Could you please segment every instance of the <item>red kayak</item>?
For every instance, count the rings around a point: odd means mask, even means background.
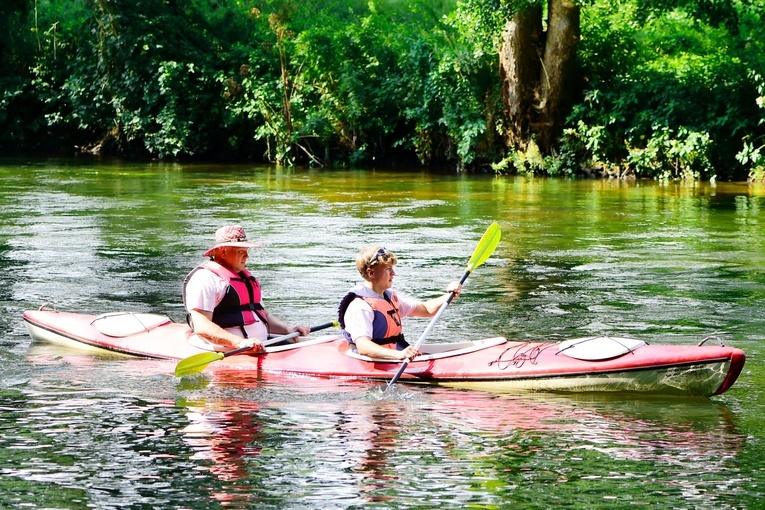
[[[505,392],[519,391],[616,392],[705,396],[722,394],[734,384],[745,363],[745,352],[736,348],[708,345],[649,345],[640,339],[600,336],[573,339],[557,343],[513,342],[500,337],[458,343],[421,345],[422,355],[411,360],[399,382],[417,382]],[[178,361],[206,351],[189,343],[190,330],[186,324],[175,323],[163,315],[123,312],[97,316],[48,310],[45,305],[39,310],[27,310],[22,316],[33,340],[121,354]],[[209,371],[240,371],[250,373],[296,374],[320,377],[389,381],[401,366],[399,361],[376,360],[353,353],[341,335],[298,338],[294,343],[267,348],[265,353],[233,355],[210,364]]]

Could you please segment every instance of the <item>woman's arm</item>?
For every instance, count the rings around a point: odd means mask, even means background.
[[[414,347],[409,346],[405,349],[400,351],[379,345],[374,342],[368,337],[359,337],[354,342],[359,354],[373,358],[378,359],[399,360],[410,359],[420,354]]]
[[[449,298],[451,294],[454,294],[454,299],[457,299],[460,295],[463,286],[457,281],[450,283],[447,288],[447,292],[441,296],[425,301],[421,301],[410,315],[421,317],[432,317]]]

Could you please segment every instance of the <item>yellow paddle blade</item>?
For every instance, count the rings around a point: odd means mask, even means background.
[[[477,245],[469,261],[466,271],[469,273],[484,263],[492,254],[495,250],[501,238],[501,229],[497,222],[493,222],[488,228]]]
[[[204,352],[186,358],[180,361],[177,365],[174,373],[176,377],[182,377],[201,373],[210,363],[224,358],[224,353],[220,352]]]

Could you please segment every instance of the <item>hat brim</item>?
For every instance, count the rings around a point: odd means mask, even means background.
[[[218,248],[225,247],[257,248],[261,247],[262,243],[258,242],[240,241],[233,241],[231,242],[227,242],[221,243],[211,248],[204,252],[204,256],[207,257],[211,256]]]

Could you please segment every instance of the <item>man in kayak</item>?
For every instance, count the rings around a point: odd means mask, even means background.
[[[365,281],[356,285],[341,300],[338,310],[339,323],[347,340],[359,353],[373,358],[398,360],[411,359],[420,353],[406,342],[403,334],[402,319],[407,316],[429,317],[434,315],[453,292],[456,299],[460,294],[462,287],[458,280],[449,284],[446,294],[426,301],[420,301],[391,291],[397,258],[393,253],[381,246],[374,245],[363,248],[356,258],[356,267]]]
[[[263,245],[248,240],[244,230],[240,225],[228,225],[218,229],[215,234],[216,244],[203,254],[211,259],[194,268],[185,279],[183,286],[183,301],[188,313],[187,319],[194,334],[192,342],[212,350],[228,350],[250,346],[256,351],[264,350],[261,342],[267,339],[269,334],[286,334],[297,332],[301,335],[308,335],[311,329],[303,325],[291,325],[270,313],[262,306],[260,284],[245,267],[249,256],[248,250]]]

